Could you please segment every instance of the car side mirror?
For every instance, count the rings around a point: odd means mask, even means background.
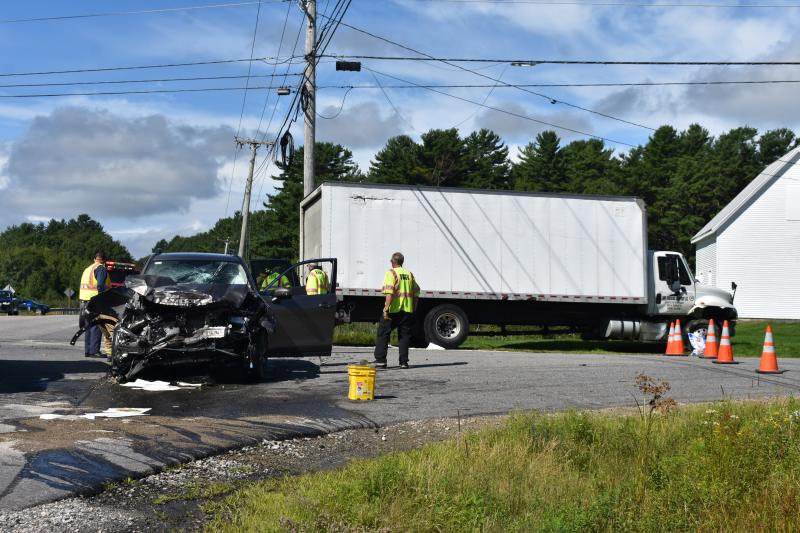
[[[677,293],[681,290],[682,286],[679,280],[673,280],[670,285],[670,290]]]
[[[289,288],[283,287],[277,287],[272,291],[273,302],[280,300],[291,298],[291,292]]]

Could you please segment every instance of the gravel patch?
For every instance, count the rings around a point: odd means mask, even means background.
[[[24,533],[67,532],[73,533],[106,532],[161,532],[202,530],[209,517],[204,510],[206,504],[220,499],[243,484],[263,479],[342,467],[353,459],[375,457],[389,452],[408,450],[430,443],[456,437],[460,432],[499,425],[505,416],[485,416],[459,419],[444,418],[407,422],[375,429],[349,430],[315,437],[280,441],[263,440],[260,444],[165,469],[159,473],[136,480],[130,479],[107,485],[104,491],[94,495],[75,497],[18,511],[0,513],[0,530]]]

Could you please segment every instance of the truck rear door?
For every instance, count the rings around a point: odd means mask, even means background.
[[[261,293],[270,303],[277,320],[277,330],[268,337],[268,345],[267,352],[269,357],[294,356],[323,356],[331,354],[337,299],[335,290],[337,266],[336,258],[306,260],[280,271]],[[328,277],[328,290],[323,294],[308,294],[305,287],[312,266],[319,266]]]

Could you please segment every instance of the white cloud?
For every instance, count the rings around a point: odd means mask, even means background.
[[[11,146],[5,167],[7,179],[6,204],[22,216],[45,213],[68,217],[81,212],[96,216],[133,218],[168,212],[185,212],[193,199],[209,198],[218,195],[220,188],[219,168],[224,158],[230,154],[231,128],[200,128],[174,124],[161,114],[128,120],[108,112],[70,107],[56,109],[52,114],[34,119],[25,135]]]

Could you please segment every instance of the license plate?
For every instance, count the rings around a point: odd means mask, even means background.
[[[204,338],[223,338],[227,333],[227,327],[209,327],[205,329]]]

